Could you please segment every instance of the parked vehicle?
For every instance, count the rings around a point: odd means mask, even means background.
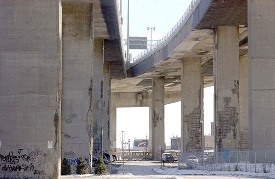
[[[163,153],[162,156],[162,161],[165,162],[174,162],[174,158],[172,154],[170,153]]]
[[[199,159],[195,156],[188,156],[186,162],[188,168],[193,168],[197,167],[199,163]]]
[[[110,154],[106,153],[103,153],[103,159],[105,164],[109,164],[108,163],[112,162],[111,159],[111,158]]]
[[[117,160],[117,156],[113,154],[112,155],[112,162],[118,161]]]
[[[96,157],[92,157],[92,167],[95,167],[95,165],[98,159]]]

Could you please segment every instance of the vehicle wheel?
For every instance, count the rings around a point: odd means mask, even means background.
[[[115,162],[117,160],[116,156],[113,155],[112,158],[113,158],[113,162]]]

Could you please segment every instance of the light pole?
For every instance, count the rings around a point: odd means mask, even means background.
[[[146,153],[147,151],[148,143],[147,136],[146,134]]]
[[[123,139],[124,135],[124,131],[122,131],[122,153],[123,167],[123,176],[124,174],[124,137]]]
[[[152,31],[155,31],[155,27],[146,27],[148,28],[146,29],[151,31],[151,44],[150,48],[152,48]]]
[[[128,139],[128,144],[129,156],[130,154],[130,139]]]
[[[127,60],[126,60],[128,63],[129,59],[129,0],[128,1],[128,5],[127,20]]]

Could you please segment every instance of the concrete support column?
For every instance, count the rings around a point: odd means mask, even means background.
[[[104,62],[103,55],[103,40],[98,38],[94,38],[94,52],[92,70],[92,109],[93,131],[93,153],[96,155],[100,156],[102,151],[103,131],[103,109],[104,105],[103,96],[104,95],[103,90],[104,85],[103,84],[103,66]]]
[[[107,62],[105,62],[103,68],[103,105],[104,103],[103,108],[103,151],[109,153],[111,145],[110,136],[110,109],[111,101],[110,103],[111,98],[109,97],[111,97],[110,92],[111,94],[111,88],[110,69],[110,64]]]
[[[62,157],[68,159],[71,165],[72,173],[75,173],[77,162],[73,162],[78,160],[80,156],[84,157],[87,162],[91,161],[92,150],[91,133],[91,120],[92,122],[91,113],[91,104],[92,96],[91,92],[92,86],[92,62],[93,56],[92,52],[93,46],[93,34],[90,33],[91,29],[91,24],[90,19],[92,19],[92,8],[90,4],[70,3],[62,3],[63,13],[63,22],[64,26],[63,31],[63,83],[62,110]]]
[[[153,77],[152,104],[151,112],[152,120],[151,127],[148,131],[152,130],[152,156],[153,160],[161,160],[161,149],[164,150],[165,148],[165,138],[164,117],[164,77],[155,77],[154,79]]]
[[[248,0],[248,34],[249,56],[248,65],[249,103],[249,110],[250,150],[275,150],[275,112],[275,49],[274,51],[275,43],[275,4],[275,0],[267,0],[263,1],[259,0]]]
[[[117,129],[116,122],[116,107],[111,106],[110,111],[110,144],[111,142],[110,146],[110,150],[111,152],[115,152],[116,150],[116,127]]]
[[[214,118],[216,131],[215,132],[215,146],[217,151],[228,150],[239,150],[239,122],[240,124],[239,117],[239,30],[237,26],[222,26],[215,29],[214,59],[213,65],[214,73],[214,77],[215,109]]]
[[[240,150],[245,150],[245,151],[249,149],[249,142],[248,123],[248,56],[242,56],[240,59],[239,78],[239,99],[240,113],[239,117],[240,121]]]
[[[61,165],[61,141],[60,137],[61,121],[62,68],[62,15],[61,2],[58,0],[32,0],[10,1],[1,0],[0,5],[0,96],[0,165],[1,167],[0,178],[59,178]]]
[[[182,97],[181,101],[182,109],[181,114],[182,118],[181,123],[181,150],[185,152],[196,151],[204,150],[203,149],[203,117],[203,79],[201,73],[201,58],[187,58],[182,60],[182,65],[181,88],[181,97]]]
[[[148,147],[147,151],[152,153],[152,140],[153,136],[152,133],[153,135],[152,125],[153,127],[152,123],[153,124],[152,116],[153,118],[152,113],[152,106],[150,106],[149,109],[149,134],[148,143]]]

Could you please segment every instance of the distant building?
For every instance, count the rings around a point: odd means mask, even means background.
[[[210,150],[214,149],[214,135],[205,135],[204,138],[205,150]]]
[[[134,142],[133,149],[136,150],[146,151],[148,146],[148,139],[135,139]]]
[[[181,146],[181,137],[172,137],[171,140],[171,150],[180,150]]]
[[[214,135],[205,135],[204,138],[205,150],[210,150],[214,149]],[[181,150],[181,137],[172,137],[171,140],[171,150]]]
[[[215,123],[213,122],[211,122],[211,136],[214,136],[215,134]]]

